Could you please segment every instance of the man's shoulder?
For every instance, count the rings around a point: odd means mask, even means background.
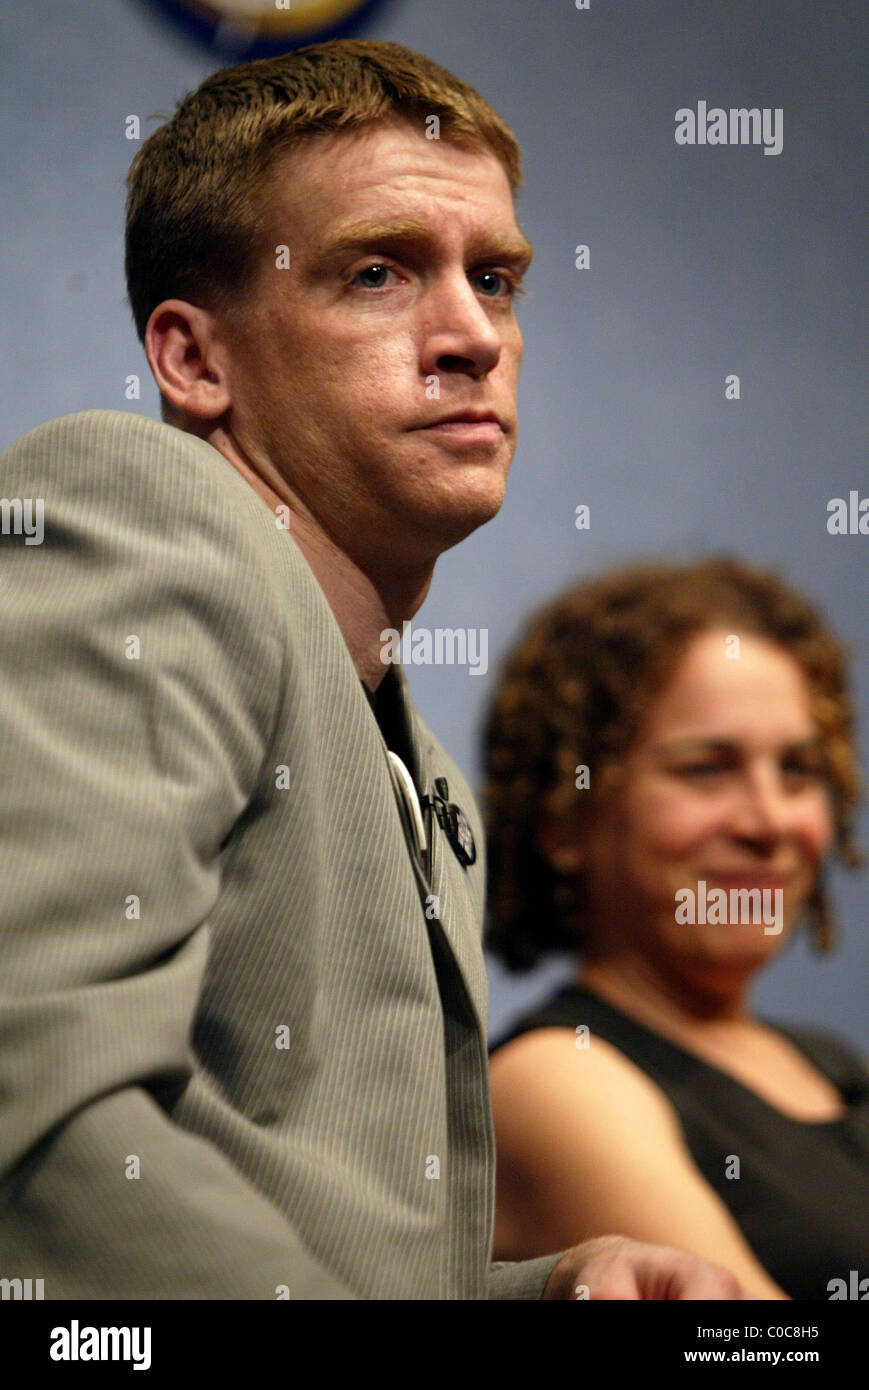
[[[56,418],[29,432],[0,454],[0,550],[6,587],[18,586],[24,603],[33,583],[71,589],[88,602],[107,602],[109,591],[134,603],[173,603],[178,608],[214,604],[227,631],[252,623],[266,631],[285,631],[297,606],[287,598],[309,596],[301,606],[305,613],[317,599],[309,595],[314,578],[289,533],[280,529],[267,504],[227,459],[205,441],[147,417],[125,412],[94,410]]]
[[[148,416],[113,410],[90,410],[53,419],[28,432],[0,454],[0,498],[26,498],[43,509],[47,538],[80,540],[87,547],[144,554],[159,548],[165,557],[209,553],[258,568],[277,537],[275,521],[266,504],[232,464],[208,442]],[[291,547],[283,547],[285,561],[292,560]]]
[[[108,497],[138,489],[159,497],[185,481],[187,492],[233,490],[243,497],[245,488],[253,492],[225,457],[204,440],[150,417],[117,410],[88,410],[52,419],[27,432],[0,454],[0,478],[14,472],[24,463],[36,476],[68,481],[85,490],[92,481],[98,496]]]
[[[338,634],[330,608],[290,530],[228,459],[208,442],[157,420],[130,412],[90,410],[53,419],[35,428],[0,453],[0,523],[11,544],[0,544],[6,586],[18,582],[23,597],[32,581],[34,554],[40,554],[39,582],[72,587],[78,593],[151,594],[158,603],[171,591],[182,607],[213,600],[229,627],[247,623],[294,640],[304,638],[313,624],[323,642]],[[38,512],[39,544],[24,532]]]
[[[4,453],[34,444],[57,440],[72,447],[82,443],[134,440],[139,437],[151,441],[161,436],[168,440],[175,436],[186,442],[194,442],[194,437],[151,417],[134,412],[110,409],[88,409],[52,418],[32,428],[6,447]]]

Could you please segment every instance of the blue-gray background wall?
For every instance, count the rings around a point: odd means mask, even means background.
[[[474,778],[479,774],[478,728],[502,653],[528,609],[577,575],[635,556],[680,555],[727,548],[779,567],[820,601],[853,651],[864,766],[869,724],[869,606],[865,595],[869,537],[828,535],[827,500],[869,487],[864,457],[865,167],[860,137],[865,103],[865,21],[859,0],[656,0],[593,0],[586,12],[563,0],[393,0],[366,31],[426,52],[478,87],[515,128],[527,165],[519,218],[537,249],[530,294],[519,309],[527,346],[521,391],[521,435],[507,501],[498,519],[441,560],[419,624],[488,628],[491,668],[484,678],[446,667],[412,667],[408,674],[422,713]],[[93,406],[158,413],[156,396],[125,305],[122,265],[123,178],[137,145],[125,139],[125,117],[165,112],[219,62],[138,0],[6,0],[0,12],[1,447],[46,418]],[[797,940],[759,984],[757,1002],[767,1014],[817,1020],[869,1046],[866,871],[832,878],[842,929],[836,955],[822,962]],[[711,105],[783,108],[784,151],[767,157],[759,147],[678,147],[674,140],[674,112],[704,99]],[[565,967],[555,960],[531,977],[509,978],[492,966],[492,1031],[547,990]],[[741,400],[725,401],[724,378],[740,375]],[[575,507],[591,506],[591,530],[575,530]],[[590,269],[574,269],[574,247],[589,244]],[[141,401],[124,396],[129,374],[142,378]]]

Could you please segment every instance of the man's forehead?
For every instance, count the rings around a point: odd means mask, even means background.
[[[488,175],[492,181],[502,183],[509,195],[509,181],[505,170],[492,147],[483,140],[443,134],[443,138],[429,139],[419,126],[406,117],[394,115],[346,129],[312,132],[301,136],[287,151],[286,162],[310,178],[315,178],[322,167],[322,178],[329,178],[332,165],[344,164],[345,172],[355,176],[360,184],[398,173],[403,165],[434,177],[472,173],[478,179]]]
[[[301,215],[318,242],[348,244],[387,234],[422,240],[446,213],[466,224],[471,240],[484,235],[505,241],[505,250],[530,257],[531,248],[517,226],[509,181],[501,163],[489,146],[429,140],[406,120],[373,123],[352,131],[315,134],[294,147],[275,170],[274,199],[286,213]],[[301,189],[317,189],[316,199],[301,199]]]

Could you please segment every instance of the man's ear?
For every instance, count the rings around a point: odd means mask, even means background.
[[[225,414],[230,404],[229,386],[216,333],[214,316],[207,311],[182,300],[169,299],[156,306],[150,317],[145,332],[145,349],[149,364],[161,394],[177,412],[201,421],[213,421]]]

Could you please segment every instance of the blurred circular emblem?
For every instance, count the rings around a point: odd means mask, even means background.
[[[359,21],[384,4],[386,0],[149,0],[150,4],[161,10],[215,49],[237,59],[272,55],[304,44],[352,34]]]
[[[457,805],[451,803],[448,808],[447,834],[454,851],[462,864],[467,867],[473,864],[476,859],[476,846],[470,823],[465,814]]]

